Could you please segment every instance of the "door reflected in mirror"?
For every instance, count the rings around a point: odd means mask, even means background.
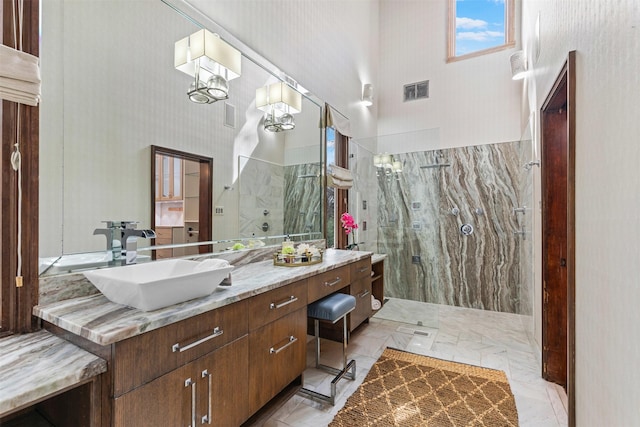
[[[153,250],[153,259],[161,259],[186,256],[210,252],[210,245],[190,246],[184,244],[210,241],[212,236],[212,184],[211,180],[213,163],[211,158],[152,145],[152,164],[151,181],[154,187],[152,192],[155,196],[152,202],[151,210],[152,214],[151,223],[156,233],[154,246],[173,245],[184,245],[180,247],[171,247]]]

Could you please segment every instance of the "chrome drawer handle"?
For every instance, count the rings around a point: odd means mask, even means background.
[[[192,378],[187,378],[185,381],[185,387],[191,387],[191,424],[187,427],[196,427],[196,382],[191,379]]]
[[[288,338],[288,342],[284,345],[277,349],[274,349],[273,347],[269,349],[270,354],[276,354],[280,352],[294,343],[299,339],[295,338],[297,337],[291,336]]]
[[[289,298],[282,302],[278,303],[271,303],[270,305],[270,309],[278,309],[283,307],[294,302],[298,301],[298,298],[293,295],[292,294]]]
[[[218,327],[214,328],[214,329],[212,334],[192,343],[185,346],[181,347],[179,343],[174,344],[172,347],[172,352],[182,352],[188,350],[201,344],[209,340],[217,337],[223,334],[223,330]]]
[[[324,285],[329,287],[333,286],[342,281],[343,280],[339,277],[337,277],[336,280],[335,280],[331,282],[325,282]]]
[[[202,371],[201,376],[203,378],[208,377],[208,406],[207,415],[202,416],[202,424],[211,424],[212,418],[211,420],[212,404],[212,375],[208,373],[206,369]]]
[[[370,294],[371,293],[367,290],[366,290],[359,296],[362,298],[363,298]]]
[[[367,267],[366,267],[359,269],[358,272],[361,273],[362,273],[368,270],[369,268]]]

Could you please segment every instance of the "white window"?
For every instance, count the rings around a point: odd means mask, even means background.
[[[515,46],[514,33],[514,0],[449,0],[448,27],[448,62],[469,58]]]

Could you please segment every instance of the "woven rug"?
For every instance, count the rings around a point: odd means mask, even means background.
[[[329,427],[348,426],[440,426],[518,426],[518,417],[515,401],[505,374],[501,371],[437,359],[387,348],[373,366],[360,386],[336,415]]]

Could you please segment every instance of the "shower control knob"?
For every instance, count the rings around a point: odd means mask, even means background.
[[[460,230],[463,235],[468,236],[472,234],[474,230],[473,226],[470,224],[463,224],[460,229]]]

